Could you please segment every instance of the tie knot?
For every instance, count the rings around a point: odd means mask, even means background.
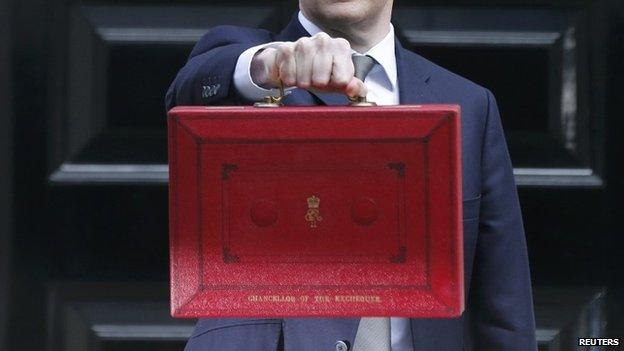
[[[361,55],[353,54],[352,59],[354,66],[355,77],[363,81],[374,66],[376,62],[371,56],[367,55]]]

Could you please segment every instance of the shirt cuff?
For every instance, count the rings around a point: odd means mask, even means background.
[[[234,85],[238,93],[245,99],[253,101],[259,101],[268,96],[277,96],[279,93],[279,89],[266,89],[259,86],[253,81],[250,73],[251,63],[254,56],[259,50],[278,44],[282,42],[272,42],[252,47],[246,50],[239,56],[234,72]]]

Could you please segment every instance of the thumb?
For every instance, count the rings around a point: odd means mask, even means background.
[[[355,77],[353,77],[346,86],[345,89],[345,94],[350,97],[366,97],[367,93],[367,89],[364,83],[359,79]]]

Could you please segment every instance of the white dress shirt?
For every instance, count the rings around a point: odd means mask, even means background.
[[[384,38],[365,53],[356,53],[370,56],[375,59],[377,63],[365,78],[364,82],[368,90],[367,99],[381,105],[399,105],[399,94],[397,80],[397,67],[395,49],[394,27],[390,24],[388,33]],[[234,74],[234,84],[239,94],[250,100],[260,100],[266,96],[278,94],[276,89],[269,90],[261,87],[253,82],[250,72],[251,60],[258,50],[278,44],[280,42],[272,42],[253,47],[243,52],[238,59]],[[391,318],[391,337],[392,351],[413,351],[411,325],[409,319],[403,318]],[[298,19],[305,30],[312,36],[323,31],[321,29],[305,17],[302,12],[298,12]]]

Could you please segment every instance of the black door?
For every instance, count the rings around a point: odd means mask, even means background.
[[[207,1],[88,1],[2,0],[0,10],[0,112],[3,116],[0,153],[2,204],[0,246],[0,343],[4,335],[10,349],[82,350],[181,349],[192,329],[193,321],[175,321],[168,317],[168,249],[165,90],[198,38],[216,24],[233,24],[278,30],[291,18],[296,2]],[[619,90],[624,71],[620,62],[624,52],[624,7],[619,0],[586,1],[423,0],[396,2],[393,23],[404,44],[424,56],[494,91],[500,106],[522,204],[534,284],[539,343],[542,350],[573,350],[579,337],[624,337],[623,292],[619,277],[624,270],[619,254],[623,241],[620,229],[623,166],[619,160],[622,100]]]

